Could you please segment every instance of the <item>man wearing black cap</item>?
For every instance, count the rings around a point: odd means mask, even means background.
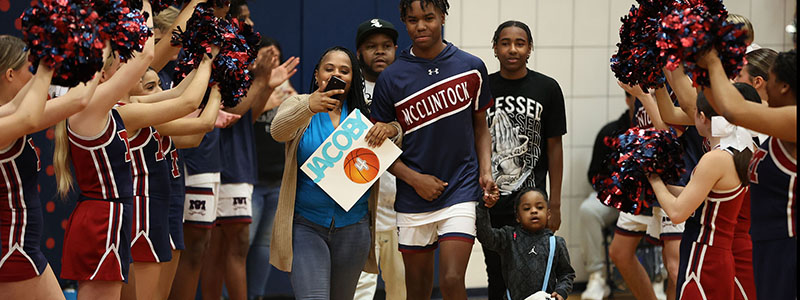
[[[385,283],[387,300],[400,299],[406,299],[405,275],[402,256],[398,249],[396,218],[394,207],[396,188],[395,177],[388,172],[384,172],[380,180],[380,186],[376,224],[376,256],[379,260],[381,275]],[[365,99],[368,105],[372,102],[372,96],[376,81],[380,73],[395,61],[398,33],[392,23],[381,19],[371,19],[360,24],[357,31],[356,40],[357,54],[365,81]],[[362,272],[356,290],[354,300],[373,300],[377,284],[377,274]],[[400,128],[396,128],[401,132]]]
[[[357,31],[356,42],[356,49],[359,60],[366,83],[365,98],[369,105],[372,99],[372,91],[378,76],[384,69],[394,62],[397,46],[396,44],[398,33],[392,23],[381,19],[371,19],[360,24]]]

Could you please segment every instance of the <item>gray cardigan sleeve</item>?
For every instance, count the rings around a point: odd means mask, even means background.
[[[286,142],[295,138],[303,127],[308,123],[315,113],[310,110],[309,103],[309,95],[294,95],[285,100],[279,107],[270,127],[271,134],[274,139],[279,142]]]

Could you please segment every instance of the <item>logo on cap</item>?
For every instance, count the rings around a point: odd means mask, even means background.
[[[379,28],[384,26],[380,23],[379,19],[372,19],[371,22],[371,26],[374,27]]]

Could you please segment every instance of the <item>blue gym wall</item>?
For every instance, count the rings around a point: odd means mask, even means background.
[[[263,35],[274,38],[281,43],[284,58],[295,56],[302,58],[297,73],[291,80],[292,85],[301,93],[308,92],[314,67],[323,52],[331,46],[343,46],[355,51],[355,36],[356,28],[361,22],[374,18],[380,18],[388,20],[394,24],[400,33],[398,43],[400,49],[410,46],[410,41],[399,18],[398,4],[400,0],[345,0],[332,1],[312,0],[291,0],[281,1],[249,0],[251,17],[255,23],[255,28]],[[44,211],[45,228],[41,244],[43,250],[56,274],[60,273],[61,248],[64,231],[69,214],[74,207],[74,197],[65,201],[55,198],[55,182],[52,171],[52,129],[48,132],[44,131],[34,135],[35,144],[41,149],[42,169],[40,176],[41,199],[43,203]],[[28,0],[0,0],[0,34],[9,34],[21,37],[19,17],[24,9],[32,2]],[[291,294],[291,288],[285,273],[273,272],[269,283],[270,289],[274,294]]]

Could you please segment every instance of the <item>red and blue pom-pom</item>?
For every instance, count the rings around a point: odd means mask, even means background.
[[[96,73],[103,69],[103,52],[104,44],[96,32],[95,23],[99,16],[96,12],[89,8],[84,8],[77,4],[64,1],[42,0],[34,3],[21,15],[22,31],[30,54],[29,59],[32,64],[31,71],[35,73],[39,64],[45,64],[54,69],[53,84],[69,87],[73,87],[82,82],[86,82],[92,79]]]
[[[654,7],[644,4],[639,7],[632,6],[628,14],[621,19],[622,23],[619,33],[620,41],[617,45],[618,49],[611,59],[611,69],[620,82],[631,85],[640,85],[644,88],[655,88],[663,86],[665,78],[661,70],[663,66],[662,60],[659,55],[659,50],[656,46],[655,42],[658,31],[658,21],[660,17],[660,6]]]
[[[661,19],[657,45],[661,50],[661,54],[666,60],[666,67],[671,70],[675,69],[681,64],[685,64],[685,70],[693,80],[694,85],[708,86],[710,84],[707,71],[697,66],[698,55],[701,55],[713,47],[718,51],[726,73],[730,78],[734,78],[739,72],[743,64],[743,58],[746,51],[746,39],[740,25],[735,25],[726,21],[728,13],[721,1],[717,0],[700,1],[694,0],[673,9]]]
[[[147,15],[142,13],[139,9],[131,8],[128,2],[124,1],[104,0],[97,0],[86,4],[91,4],[93,9],[100,15],[97,25],[98,30],[101,38],[110,42],[112,50],[120,56],[122,63],[133,57],[135,52],[141,52],[148,38],[152,36],[152,32],[146,24]]]
[[[666,182],[677,182],[684,171],[682,157],[683,149],[678,141],[678,137],[673,129],[663,130],[632,128],[615,138],[607,138],[605,142],[616,150],[607,158],[609,173],[601,172],[592,179],[594,188],[598,193],[598,199],[606,205],[627,213],[639,214],[651,207],[656,199],[647,179],[648,174],[658,174]]]
[[[204,56],[211,52],[212,45],[221,48],[213,63],[210,85],[218,84],[222,98],[223,105],[227,107],[235,107],[246,94],[252,80],[248,66],[252,64],[257,54],[257,50],[253,47],[261,37],[248,26],[240,26],[237,19],[228,20],[215,17],[211,5],[204,3],[199,3],[192,16],[187,22],[185,31],[173,33],[173,43],[182,44],[184,53],[176,66],[176,79],[181,80],[200,64]]]

